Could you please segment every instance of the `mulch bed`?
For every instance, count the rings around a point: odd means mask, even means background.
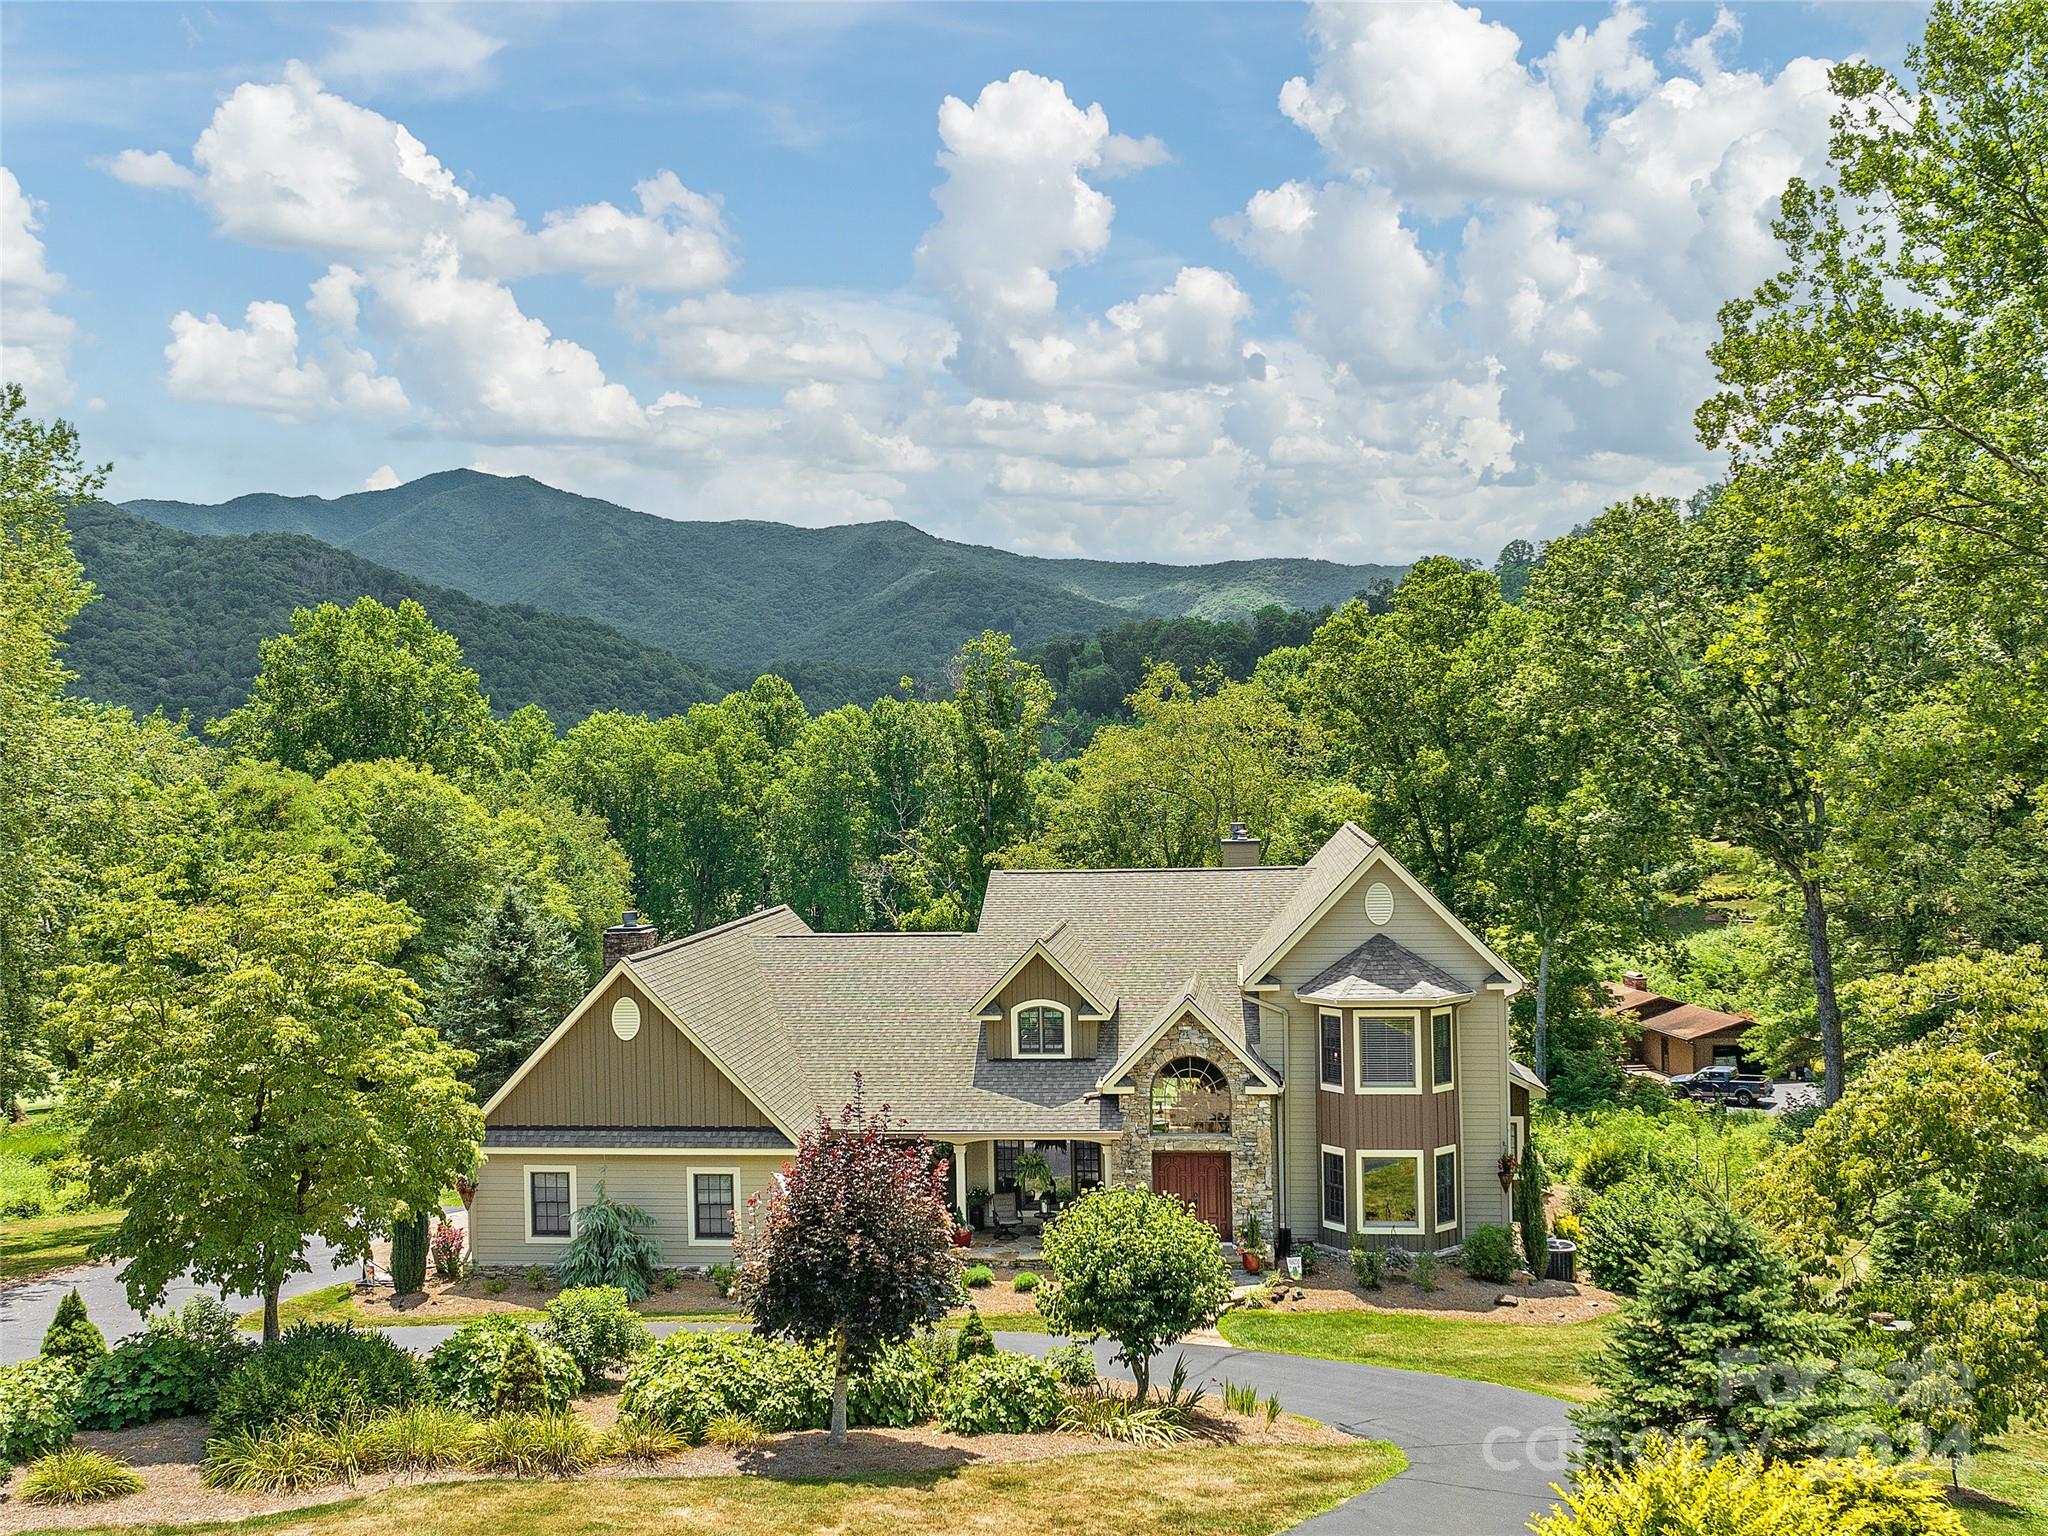
[[[541,1309],[559,1290],[551,1283],[535,1288],[518,1279],[494,1295],[483,1277],[449,1280],[428,1276],[423,1293],[396,1298],[389,1287],[357,1285],[351,1293],[357,1307],[377,1323],[409,1322],[413,1323],[452,1322],[496,1312]],[[703,1313],[735,1310],[732,1302],[703,1277],[681,1275],[670,1290],[658,1284],[646,1299],[632,1305],[635,1311],[649,1315],[668,1313]]]
[[[502,1476],[446,1470],[412,1477],[387,1473],[361,1477],[354,1485],[272,1495],[238,1494],[208,1489],[198,1480],[207,1422],[196,1415],[119,1432],[80,1432],[74,1444],[105,1452],[129,1463],[146,1484],[142,1492],[94,1506],[43,1508],[27,1506],[11,1497],[12,1479],[0,1494],[0,1532],[70,1529],[82,1524],[145,1525],[240,1519],[314,1506],[408,1482],[461,1482]],[[1115,1442],[1068,1434],[960,1436],[925,1428],[853,1430],[845,1447],[833,1447],[822,1430],[776,1435],[759,1447],[735,1452],[706,1446],[654,1463],[607,1463],[584,1475],[591,1478],[703,1477],[739,1474],[787,1478],[937,1471],[973,1464],[1016,1462],[1130,1449]],[[1344,1442],[1346,1437],[1320,1423],[1284,1416],[1272,1423],[1225,1412],[1213,1391],[1194,1417],[1197,1443],[1249,1446]],[[579,1398],[575,1410],[601,1429],[616,1422],[619,1394],[616,1384]]]
[[[1297,1281],[1275,1278],[1270,1289],[1270,1311],[1394,1311],[1529,1325],[1563,1324],[1585,1321],[1614,1311],[1618,1303],[1613,1295],[1585,1282],[1538,1281],[1521,1285],[1481,1281],[1448,1264],[1440,1267],[1437,1288],[1425,1293],[1410,1279],[1389,1277],[1378,1291],[1360,1291],[1350,1275],[1348,1261],[1323,1257],[1314,1274]]]

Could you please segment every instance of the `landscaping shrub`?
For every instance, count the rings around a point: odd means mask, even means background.
[[[1416,1255],[1414,1267],[1414,1279],[1418,1289],[1426,1293],[1435,1291],[1439,1285],[1440,1258],[1434,1251],[1423,1251]]]
[[[724,1413],[748,1417],[770,1432],[826,1427],[830,1417],[831,1371],[821,1352],[769,1336],[737,1332],[676,1333],[659,1340],[628,1368],[620,1411],[671,1426],[694,1442],[701,1440],[708,1421]]]
[[[1540,1280],[1546,1272],[1548,1260],[1548,1224],[1546,1202],[1549,1180],[1541,1155],[1534,1145],[1526,1148],[1518,1169],[1513,1191],[1514,1214],[1522,1251],[1531,1274]]]
[[[709,1266],[708,1279],[719,1297],[730,1299],[738,1273],[737,1267],[729,1262]],[[672,1271],[664,1271],[662,1277],[665,1289],[673,1289]]]
[[[1508,1280],[1515,1266],[1513,1235],[1506,1226],[1483,1225],[1474,1228],[1468,1235],[1462,1247],[1462,1262],[1464,1270],[1472,1277],[1492,1283],[1502,1283]]]
[[[1132,1396],[1107,1386],[1094,1386],[1069,1394],[1061,1407],[1055,1428],[1063,1433],[1094,1436],[1145,1447],[1174,1445],[1193,1439],[1193,1431],[1166,1406],[1156,1403],[1139,1404]]]
[[[995,1353],[996,1345],[992,1334],[978,1310],[970,1308],[968,1318],[960,1330],[955,1345],[956,1358],[986,1357]]]
[[[724,1414],[714,1418],[707,1424],[704,1437],[705,1443],[730,1450],[739,1450],[757,1447],[769,1438],[767,1433],[750,1419],[740,1415]]]
[[[429,1471],[466,1464],[468,1447],[478,1427],[476,1419],[461,1410],[433,1402],[418,1402],[371,1420],[364,1428],[375,1449],[376,1463],[386,1470],[408,1472]]]
[[[856,1426],[905,1428],[928,1422],[935,1415],[941,1375],[931,1351],[914,1341],[884,1347],[849,1381],[849,1421]]]
[[[254,1432],[238,1430],[212,1435],[207,1442],[200,1477],[205,1486],[228,1491],[269,1493],[292,1492],[326,1486],[339,1480],[328,1436],[310,1425],[288,1422]]]
[[[1012,1283],[1013,1290],[1022,1294],[1028,1294],[1036,1291],[1041,1282],[1036,1272],[1022,1271],[1015,1276]]]
[[[971,1289],[990,1287],[994,1281],[994,1273],[991,1267],[985,1264],[975,1264],[966,1267],[962,1272],[961,1279],[964,1286]]]
[[[1385,1250],[1359,1243],[1350,1250],[1350,1257],[1355,1281],[1361,1290],[1373,1291],[1382,1287],[1387,1270]]]
[[[394,1290],[399,1296],[422,1292],[428,1264],[428,1215],[422,1211],[410,1216],[398,1218],[394,1221],[391,1238],[390,1269]]]
[[[605,1450],[610,1457],[633,1462],[655,1462],[675,1456],[688,1446],[684,1437],[664,1423],[629,1414],[620,1418],[606,1437]]]
[[[1667,1229],[1681,1199],[1649,1180],[1636,1178],[1587,1203],[1580,1215],[1585,1240],[1581,1257],[1594,1284],[1623,1295],[1633,1294],[1647,1265],[1664,1246]]]
[[[577,1362],[585,1388],[596,1388],[612,1370],[623,1368],[652,1342],[652,1335],[640,1317],[632,1311],[623,1289],[611,1286],[567,1288],[546,1303],[539,1336],[561,1347]]]
[[[356,1330],[338,1322],[297,1325],[255,1351],[222,1382],[211,1420],[216,1433],[256,1433],[289,1423],[319,1428],[350,1422],[357,1423],[423,1399],[429,1390],[425,1372],[414,1356],[381,1334]]]
[[[1062,1385],[1070,1387],[1091,1387],[1098,1379],[1093,1350],[1084,1342],[1074,1341],[1052,1348],[1045,1357],[1046,1362]]]
[[[532,1414],[565,1409],[583,1384],[584,1374],[573,1356],[563,1346],[537,1338],[531,1329],[512,1318],[493,1314],[466,1323],[427,1356],[426,1373],[444,1401],[480,1417],[506,1413]]]
[[[1056,1426],[1065,1397],[1053,1372],[1043,1361],[1008,1351],[960,1360],[948,1377],[940,1398],[940,1425],[948,1432],[965,1435],[996,1433],[1037,1433]]]
[[[79,1379],[78,1418],[82,1428],[122,1429],[171,1417],[211,1411],[221,1384],[249,1355],[253,1346],[237,1331],[232,1314],[212,1297],[193,1297],[179,1310],[157,1315],[144,1331],[122,1340],[111,1351],[89,1362]]]
[[[476,1470],[506,1473],[518,1477],[572,1477],[597,1464],[605,1452],[604,1437],[584,1420],[572,1413],[559,1411],[544,1413],[510,1413],[483,1422],[469,1443],[468,1464]]]
[[[127,1465],[101,1452],[67,1447],[42,1457],[27,1467],[16,1494],[26,1504],[37,1506],[65,1505],[98,1502],[141,1491],[144,1483]]]
[[[430,1242],[430,1254],[435,1276],[444,1279],[455,1279],[461,1274],[464,1239],[462,1230],[443,1219],[436,1226]]]
[[[76,1429],[75,1408],[78,1391],[77,1378],[68,1365],[58,1361],[35,1359],[0,1369],[0,1471],[14,1464],[32,1460],[64,1447]]]
[[[555,1266],[555,1277],[562,1287],[616,1286],[625,1291],[629,1300],[637,1301],[649,1294],[661,1257],[658,1243],[649,1236],[656,1222],[643,1209],[611,1200],[600,1177],[591,1203],[574,1211],[574,1235]]]
[[[1571,1168],[1570,1178],[1577,1186],[1593,1194],[1603,1193],[1643,1171],[1644,1165],[1635,1148],[1618,1137],[1600,1137],[1588,1142]]]
[[[74,1286],[61,1302],[41,1342],[40,1355],[46,1359],[62,1361],[76,1369],[82,1368],[92,1360],[108,1352],[100,1329],[91,1322],[79,1291]]]
[[[1833,1536],[1852,1531],[1884,1536],[1964,1536],[1965,1527],[1945,1499],[1941,1486],[1920,1469],[1878,1462],[1867,1454],[1800,1462],[1767,1460],[1756,1450],[1714,1459],[1701,1443],[1652,1440],[1644,1454],[1625,1467],[1588,1469],[1560,1505],[1531,1525],[1537,1536],[1662,1536],[1666,1533],[1712,1532],[1716,1536]]]

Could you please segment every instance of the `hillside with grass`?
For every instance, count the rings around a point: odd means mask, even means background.
[[[1268,605],[1307,610],[1340,603],[1401,567],[1276,558],[1197,565],[1040,558],[940,539],[899,521],[809,530],[766,521],[680,521],[561,491],[531,480],[456,469],[393,488],[330,499],[254,494],[215,506],[148,500],[127,503],[129,510],[168,526],[198,534],[294,533],[317,539],[391,569],[495,603],[517,603],[600,621],[643,643],[749,674],[795,660],[827,659],[839,665],[917,671],[936,666],[985,628],[1008,632],[1023,646],[1064,634],[1087,634],[1141,616],[1243,619]]]
[[[256,669],[258,642],[288,629],[293,609],[330,600],[345,605],[366,594],[392,605],[407,597],[421,602],[434,622],[455,635],[499,713],[538,701],[564,727],[601,708],[668,714],[723,695],[736,681],[596,622],[515,604],[497,604],[423,582],[296,531],[205,537],[169,528],[105,503],[86,503],[68,513],[75,552],[99,595],[74,621],[63,653],[77,693],[105,702],[210,719],[243,702]]]

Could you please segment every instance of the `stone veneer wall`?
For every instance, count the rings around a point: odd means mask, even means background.
[[[1232,1219],[1234,1232],[1241,1237],[1250,1218],[1257,1217],[1262,1241],[1270,1248],[1276,1237],[1275,1095],[1253,1095],[1247,1090],[1251,1079],[1242,1064],[1204,1025],[1185,1015],[1135,1064],[1129,1076],[1136,1090],[1124,1100],[1124,1131],[1116,1146],[1115,1177],[1123,1183],[1151,1188],[1152,1151],[1229,1152],[1231,1161]],[[1191,1056],[1213,1063],[1231,1086],[1231,1131],[1227,1134],[1155,1134],[1151,1126],[1151,1095],[1155,1073],[1171,1061]]]

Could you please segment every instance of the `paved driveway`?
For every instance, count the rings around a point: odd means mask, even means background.
[[[0,1365],[34,1356],[62,1298],[75,1285],[87,1307],[89,1316],[110,1343],[143,1327],[143,1319],[128,1303],[113,1264],[94,1264],[60,1273],[50,1278],[0,1289]],[[286,1298],[359,1276],[360,1263],[335,1264],[330,1250],[322,1246],[311,1250],[312,1272],[291,1277],[282,1290]],[[193,1295],[219,1294],[188,1279],[172,1283],[165,1304],[176,1307]],[[257,1297],[228,1297],[227,1304],[239,1314],[260,1304]]]
[[[1408,1456],[1409,1469],[1375,1489],[1296,1528],[1313,1536],[1525,1536],[1527,1520],[1555,1502],[1551,1484],[1561,1480],[1572,1439],[1565,1402],[1501,1386],[1423,1373],[1219,1346],[1188,1344],[1169,1350],[1154,1364],[1154,1382],[1162,1380],[1178,1356],[1186,1356],[1193,1380],[1242,1382],[1279,1395],[1284,1410],[1312,1417],[1359,1437],[1392,1441]],[[416,1351],[428,1351],[454,1330],[444,1325],[392,1329],[392,1336]],[[1059,1340],[1044,1335],[997,1333],[1003,1348],[1041,1355]],[[1097,1345],[1098,1364],[1105,1374],[1129,1375],[1109,1360],[1113,1346]],[[656,1321],[650,1325],[656,1334],[712,1325]]]

